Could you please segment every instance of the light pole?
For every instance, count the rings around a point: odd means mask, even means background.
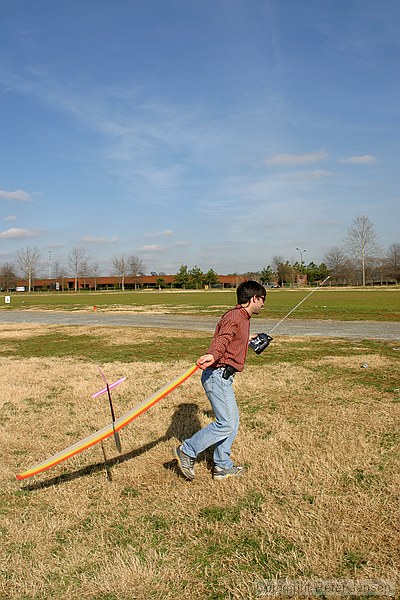
[[[302,269],[303,266],[303,258],[302,260],[303,253],[307,252],[306,251],[305,249],[301,251],[297,246],[296,249],[298,252],[299,250],[300,256],[300,262],[301,260],[300,265]]]
[[[48,273],[49,285],[50,287],[51,271],[51,263],[52,253],[50,249],[48,252]]]

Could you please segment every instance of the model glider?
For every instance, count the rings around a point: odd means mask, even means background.
[[[81,440],[64,450],[37,464],[16,476],[18,480],[23,480],[49,469],[63,461],[102,441],[114,435],[114,433],[122,429],[161,400],[178,387],[199,369],[198,365],[194,365],[166,385],[113,422],[102,429]]]

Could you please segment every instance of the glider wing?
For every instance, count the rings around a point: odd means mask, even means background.
[[[46,470],[75,455],[109,437],[114,435],[114,431],[119,431],[145,412],[178,387],[197,371],[199,367],[195,364],[175,379],[120,417],[113,423],[106,426],[100,430],[77,442],[68,448],[33,466],[29,469],[16,475],[18,480],[23,480]]]

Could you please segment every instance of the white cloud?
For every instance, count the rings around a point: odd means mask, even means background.
[[[324,150],[320,150],[312,153],[298,154],[276,154],[269,157],[264,160],[265,164],[269,166],[275,165],[278,166],[292,166],[308,164],[322,160],[328,157],[328,153]]]
[[[142,236],[146,238],[163,237],[170,237],[174,235],[174,233],[172,230],[168,229],[162,232],[146,233]]]
[[[116,237],[108,238],[104,236],[83,236],[81,239],[82,242],[84,242],[92,244],[112,244],[117,242],[118,238]]]
[[[340,163],[341,162],[349,164],[372,164],[377,162],[377,160],[375,156],[371,155],[362,155],[358,156],[354,156],[342,159],[341,159]]]
[[[11,215],[6,217],[2,220],[4,221],[7,222],[15,221],[17,217],[15,215]]]
[[[12,228],[7,230],[0,233],[0,239],[19,239],[35,237],[39,236],[42,232],[38,229],[18,228]]]
[[[0,199],[11,201],[17,201],[28,202],[32,201],[32,195],[27,192],[23,190],[17,189],[19,190],[12,191],[0,190]]]

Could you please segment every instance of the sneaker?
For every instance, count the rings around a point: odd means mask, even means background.
[[[239,476],[242,475],[245,469],[241,466],[236,466],[234,465],[229,468],[222,468],[216,465],[213,470],[213,479],[218,479],[216,480],[224,479],[235,476]]]
[[[179,469],[186,479],[193,480],[195,476],[194,468],[195,460],[186,454],[182,451],[181,446],[174,449],[174,455],[177,460]]]

